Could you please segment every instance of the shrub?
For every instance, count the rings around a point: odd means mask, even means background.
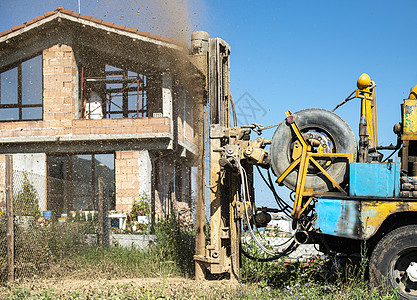
[[[159,253],[161,259],[174,262],[180,269],[180,270],[184,275],[193,276],[194,270],[194,261],[193,259],[195,247],[194,246],[195,240],[192,234],[181,229],[180,222],[174,213],[167,218],[158,222],[155,227],[155,232],[157,239],[156,249]]]

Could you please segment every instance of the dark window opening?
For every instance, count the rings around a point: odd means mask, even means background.
[[[43,116],[42,85],[43,85],[42,74],[42,54],[22,62],[13,68],[0,73],[0,121],[34,120],[42,120]]]
[[[103,178],[104,188],[104,199],[108,201],[109,209],[115,209],[115,183],[114,160],[114,154],[84,154],[80,155],[72,154],[66,155],[48,155],[48,178],[47,201],[47,209],[53,211],[55,216],[60,216],[60,214],[76,210],[97,210],[98,194],[98,177]]]
[[[124,69],[122,69],[109,65],[105,65],[104,70],[104,76],[100,77],[82,77],[81,82],[81,93],[83,101],[83,116],[87,119],[116,118],[140,118],[148,116],[148,110],[147,106],[148,100],[148,79],[146,75]]]

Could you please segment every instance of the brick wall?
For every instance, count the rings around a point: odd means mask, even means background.
[[[139,165],[138,165],[140,153],[139,151],[116,151],[115,156],[115,175],[116,197],[116,210],[119,212],[130,212],[132,205],[139,197]]]
[[[170,122],[168,118],[117,119],[89,120],[83,120],[77,119],[78,84],[76,60],[72,48],[67,45],[55,45],[50,48],[43,51],[43,120],[37,121],[2,122],[0,133],[0,138],[31,137],[74,135],[106,134],[135,133],[166,133],[170,132]]]
[[[70,131],[72,125],[71,122],[75,115],[75,106],[77,86],[77,68],[73,50],[69,45],[55,45],[50,48],[43,51],[43,110],[44,114],[43,119],[46,121],[54,121],[53,127],[63,127],[63,132]]]

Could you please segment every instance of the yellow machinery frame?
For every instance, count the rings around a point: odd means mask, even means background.
[[[346,191],[332,178],[316,160],[316,158],[330,157],[333,158],[343,158],[347,159],[347,163],[353,162],[353,153],[313,153],[310,146],[306,143],[303,137],[295,122],[295,118],[290,111],[286,111],[287,120],[300,143],[302,148],[300,157],[294,160],[290,165],[281,175],[277,180],[277,184],[281,184],[290,173],[298,166],[299,166],[296,189],[295,193],[294,206],[291,214],[295,219],[299,219],[302,214],[309,205],[313,199],[313,195],[319,194],[305,187],[306,178],[308,171],[308,167],[311,163],[319,169],[325,177],[329,179],[334,186],[341,193],[347,195]],[[303,204],[305,197],[309,197],[305,203]]]

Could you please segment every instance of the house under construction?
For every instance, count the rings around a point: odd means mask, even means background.
[[[0,164],[4,166],[5,154],[13,154],[14,168],[39,175],[43,182],[36,185],[40,210],[50,210],[56,216],[75,210],[95,210],[97,203],[97,177],[104,177],[106,196],[110,201],[110,208],[122,212],[128,212],[136,199],[145,194],[151,200],[154,216],[163,216],[174,210],[188,212],[192,206],[191,183],[191,170],[198,152],[195,122],[197,103],[202,103],[204,98],[205,77],[188,61],[188,46],[176,41],[83,15],[59,7],[54,11],[48,12],[23,24],[0,33]]]

